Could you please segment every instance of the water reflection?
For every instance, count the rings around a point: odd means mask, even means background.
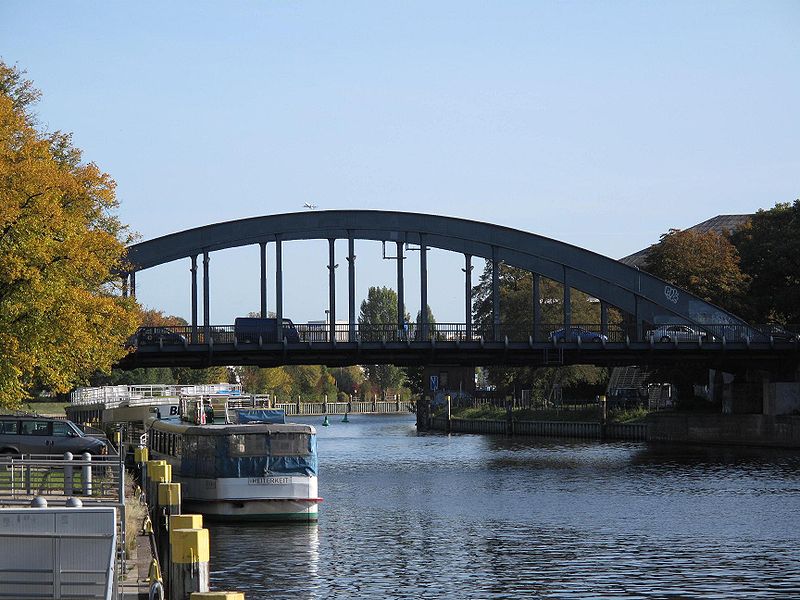
[[[212,525],[212,589],[242,589],[248,599],[283,598],[800,598],[800,534],[795,526],[800,516],[800,453],[728,448],[674,448],[625,443],[605,444],[461,435],[416,435],[412,417],[354,417],[349,423],[319,429],[320,491],[325,498],[318,526],[268,526]]]

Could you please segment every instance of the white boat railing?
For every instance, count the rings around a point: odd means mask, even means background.
[[[126,385],[78,388],[71,393],[69,401],[73,404],[105,404],[117,402],[125,402],[133,400],[168,397],[177,399],[180,395],[229,394],[242,394],[241,384],[233,384],[221,383],[219,384],[185,385]]]

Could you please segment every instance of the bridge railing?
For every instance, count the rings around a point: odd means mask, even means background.
[[[541,323],[534,327],[527,323],[502,323],[497,326],[480,323],[469,325],[462,323],[432,323],[425,325],[416,323],[396,324],[355,324],[352,340],[349,323],[338,323],[334,325],[333,336],[336,342],[391,343],[435,342],[498,342],[575,343],[580,339],[581,344],[609,342],[615,343],[634,342],[680,343],[685,342],[721,342],[792,343],[800,342],[800,326],[721,324],[697,324],[681,323],[636,325],[624,323],[573,323],[568,327],[560,323]],[[214,325],[209,327],[177,326],[141,327],[132,338],[131,346],[187,347],[190,343],[206,345],[255,343],[274,344],[283,341],[274,330],[256,336],[251,330],[245,334],[237,333],[233,325]],[[327,324],[312,323],[284,326],[282,335],[288,343],[331,343],[331,332]]]

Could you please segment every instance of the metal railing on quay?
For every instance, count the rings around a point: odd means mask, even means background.
[[[83,506],[114,506],[117,510],[117,524],[116,577],[125,572],[126,519],[125,496],[125,471],[121,455],[82,455],[70,458],[70,453],[59,455],[32,454],[0,457],[0,506],[10,507],[33,506],[76,506],[76,501]]]
[[[69,459],[62,455],[37,455],[31,454],[18,457],[10,456],[0,458],[0,504],[24,505],[37,496],[41,496],[53,502],[60,503],[74,497],[80,498],[84,503],[122,503],[124,496],[124,467],[119,456],[111,455],[77,456]]]

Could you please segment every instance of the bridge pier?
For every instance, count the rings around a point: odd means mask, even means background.
[[[465,312],[466,334],[466,341],[472,341],[472,273],[473,267],[471,263],[473,257],[469,254],[465,254],[465,266],[462,270],[465,274]]]
[[[260,250],[260,314],[261,318],[267,318],[267,259],[266,248],[267,242],[261,241],[263,242],[259,242]]]
[[[198,303],[197,296],[198,292],[197,277],[197,255],[195,254],[191,256],[191,265],[190,269],[191,275],[191,323],[192,327],[191,340],[192,343],[197,343],[198,313]]]
[[[354,240],[349,231],[348,234],[348,284],[349,332],[348,341],[352,342],[356,340],[356,319],[355,315],[356,311],[355,296],[355,262],[356,256],[354,252]]]
[[[336,340],[336,324],[335,295],[336,291],[335,274],[335,269],[339,266],[335,264],[335,238],[329,238],[329,262],[328,266],[329,274],[329,321],[328,325],[329,331],[329,341],[333,344]]]
[[[397,240],[396,244],[397,250],[397,295],[398,299],[397,304],[397,331],[402,332],[404,329],[405,317],[404,294],[404,279],[403,264],[404,260],[403,247],[403,242]]]
[[[499,269],[498,248],[492,245],[492,292],[493,336],[492,341],[500,341],[500,297],[499,274]]]
[[[210,337],[210,283],[209,266],[210,258],[207,250],[203,252],[203,281],[204,325],[204,337],[205,343],[209,343]]]
[[[536,342],[540,341],[542,337],[540,332],[541,320],[541,276],[536,273],[532,273],[532,295],[533,311],[532,316],[533,320],[532,327],[532,331],[533,341]]]
[[[275,276],[276,316],[277,330],[282,333],[283,314],[282,281],[282,253],[281,240],[276,238],[276,244],[275,255],[276,265]]]
[[[420,285],[421,307],[420,312],[421,340],[428,340],[428,312],[427,289],[427,250],[422,235],[420,235]]]

